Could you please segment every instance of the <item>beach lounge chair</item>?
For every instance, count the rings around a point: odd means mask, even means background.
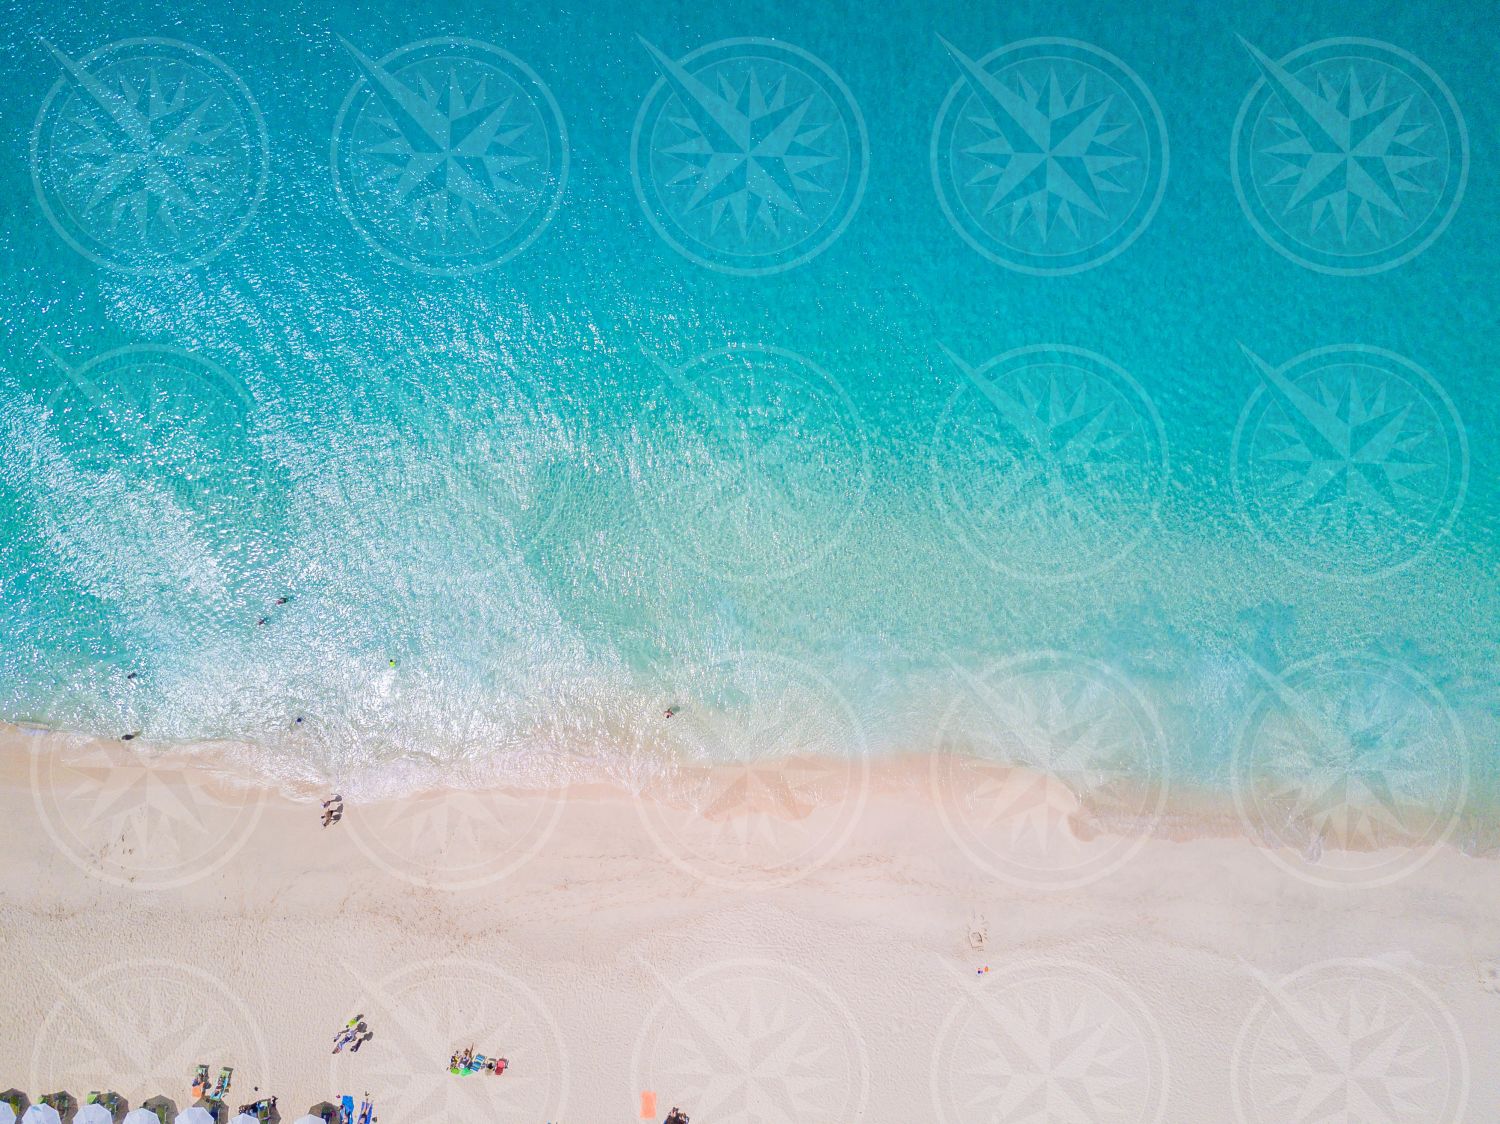
[[[373,1113],[373,1103],[368,1100],[362,1100],[358,1120],[358,1124],[371,1124]]]
[[[222,1102],[230,1089],[234,1069],[226,1066],[221,1068],[212,1093],[208,1099],[217,1102]]]
[[[354,1102],[352,1096],[341,1096],[340,1107],[341,1112],[340,1116],[341,1124],[354,1124]]]
[[[275,1097],[269,1097],[241,1106],[238,1111],[238,1115],[232,1124],[239,1124],[240,1118],[246,1118],[254,1124],[265,1124],[272,1120],[276,1105]]]
[[[205,1096],[209,1087],[209,1066],[205,1064],[199,1064],[196,1068],[191,1088],[191,1098],[195,1101]]]
[[[110,1091],[93,1091],[87,1097],[86,1104],[96,1104],[102,1106],[110,1116],[112,1120],[121,1116],[127,1107],[126,1102],[117,1093]]]
[[[17,1118],[21,1117],[29,1106],[30,1102],[26,1094],[18,1089],[12,1088],[0,1094],[0,1102],[8,1106],[13,1114]]]

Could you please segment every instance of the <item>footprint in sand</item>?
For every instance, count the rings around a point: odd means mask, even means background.
[[[987,922],[982,914],[976,913],[971,916],[968,926],[968,943],[973,951],[982,951],[988,946],[988,933]]]
[[[1492,994],[1500,994],[1500,961],[1492,961],[1480,965],[1478,970],[1480,982],[1483,989]]]

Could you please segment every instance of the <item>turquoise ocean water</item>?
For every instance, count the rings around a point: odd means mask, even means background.
[[[1019,761],[1080,713],[1128,709],[1138,731],[1073,763],[1082,777],[1151,755],[1150,777],[1227,791],[1240,770],[1343,771],[1405,799],[1491,808],[1496,797],[1497,533],[1497,115],[1491,31],[1477,5],[1105,4],[648,5],[341,3],[336,5],[7,3],[3,14],[0,446],[0,718],[157,742],[246,741],[263,775],[380,788],[638,774],[673,756],[929,752],[948,742]],[[1267,100],[1264,66],[1284,64],[1355,133],[1343,194],[1292,201],[1314,110]],[[1028,188],[1000,184],[1027,145],[966,82],[964,60],[997,75],[1018,121],[1041,114],[1061,141]],[[764,124],[746,190],[684,203],[742,119]],[[1446,230],[1392,268],[1350,276],[1327,267],[1396,259],[1384,242],[1447,217]],[[440,114],[469,181],[414,159],[436,144],[421,109]],[[1017,716],[987,743],[974,696]],[[1293,53],[1331,39],[1378,40],[1383,46]],[[394,74],[407,84],[393,111],[375,87]],[[1305,760],[1263,746],[1305,738]]]

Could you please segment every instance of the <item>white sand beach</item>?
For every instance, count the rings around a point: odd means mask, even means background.
[[[1,740],[0,1085],[38,1094],[111,1088],[133,1101],[163,1093],[185,1106],[194,1065],[234,1066],[230,1107],[274,1093],[288,1121],[319,1100],[368,1092],[383,1124],[474,1121],[569,1124],[660,1120],[675,1103],[699,1122],[1263,1121],[1324,1120],[1495,1121],[1500,1108],[1500,862],[1442,848],[1418,866],[1408,853],[1361,857],[1343,886],[1320,885],[1308,870],[1338,870],[1339,855],[1305,867],[1273,860],[1237,832],[1183,838],[1071,837],[1066,822],[999,817],[978,834],[908,762],[877,768],[837,799],[811,807],[795,799],[813,763],[786,763],[707,778],[720,797],[706,816],[611,791],[439,793],[391,804],[349,804],[341,823],[321,829],[317,795],[269,794],[111,742],[64,756],[43,751],[48,739],[10,731]],[[450,1076],[448,1057],[465,1046],[510,1060],[505,1075]],[[335,1032],[361,1014],[373,1035],[358,1052],[330,1053]]]

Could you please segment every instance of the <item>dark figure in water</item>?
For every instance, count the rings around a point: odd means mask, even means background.
[[[121,740],[124,741],[128,741],[133,740],[139,736],[141,732],[137,731],[122,735]]]

